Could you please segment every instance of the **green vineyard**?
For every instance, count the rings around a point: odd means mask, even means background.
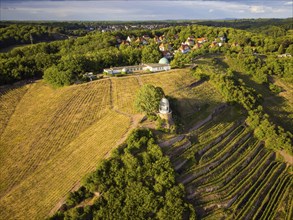
[[[177,181],[184,184],[187,194],[187,199],[195,206],[199,219],[288,219],[292,219],[292,197],[293,179],[291,166],[278,160],[275,153],[265,148],[264,143],[258,140],[253,136],[253,132],[246,126],[243,118],[235,113],[234,117],[229,116],[235,107],[226,107],[218,114],[198,128],[186,134],[174,137],[160,144],[165,153],[169,156],[177,174]]]

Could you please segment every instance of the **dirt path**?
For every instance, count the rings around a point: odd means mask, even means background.
[[[288,164],[293,165],[293,156],[289,155],[288,153],[283,150],[279,150],[278,153],[284,158],[285,162],[290,163]]]
[[[65,203],[67,196],[68,193],[71,192],[77,191],[80,187],[81,186],[80,181],[77,181],[67,193],[66,191],[66,193],[59,202],[55,205],[53,209],[51,209],[47,217],[50,217],[51,216],[59,210],[64,203],[65,205]]]

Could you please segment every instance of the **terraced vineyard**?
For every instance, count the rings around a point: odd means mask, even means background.
[[[292,191],[293,183],[292,166],[276,160],[275,153],[264,148],[264,144],[253,137],[252,133],[245,125],[243,118],[236,114],[235,118],[230,117],[231,107],[228,107],[210,121],[206,123],[201,127],[186,134],[178,136],[161,144],[164,151],[169,156],[178,175],[177,180],[185,185],[189,201],[196,207],[197,213],[201,219],[292,219]]]

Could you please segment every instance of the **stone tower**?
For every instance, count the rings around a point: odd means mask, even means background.
[[[168,99],[167,99],[164,97],[163,97],[160,102],[159,111],[159,116],[163,119],[165,119],[168,123],[168,125],[172,125],[173,124],[172,115],[172,111],[171,111]]]

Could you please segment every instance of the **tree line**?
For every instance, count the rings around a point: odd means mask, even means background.
[[[247,112],[248,116],[246,120],[247,125],[253,130],[256,137],[261,140],[264,140],[266,144],[265,146],[271,149],[276,150],[284,150],[292,155],[292,141],[293,135],[288,131],[286,131],[280,126],[275,125],[270,119],[268,115],[263,111],[263,107],[261,106],[262,96],[256,93],[256,91],[245,84],[242,80],[237,78],[232,70],[223,68],[223,66],[219,64],[218,60],[214,58],[213,63],[213,67],[212,71],[207,71],[203,69],[200,65],[193,74],[198,76],[207,78],[208,77],[225,98],[228,102],[240,104]]]
[[[275,37],[267,36],[246,31],[223,27],[224,28],[193,25],[189,26],[176,26],[152,30],[139,30],[108,32],[104,33],[98,32],[92,32],[83,37],[47,43],[41,43],[21,48],[16,48],[9,52],[0,54],[0,83],[5,84],[12,83],[17,81],[34,77],[44,77],[46,81],[55,86],[61,86],[70,84],[81,78],[85,72],[90,72],[101,73],[104,68],[127,65],[135,65],[141,63],[153,63],[158,61],[163,56],[153,38],[164,35],[164,43],[172,46],[173,52],[180,47],[181,43],[186,41],[189,36],[207,38],[209,42],[203,43],[201,47],[193,50],[186,54],[176,52],[171,60],[172,67],[183,67],[187,64],[189,64],[197,57],[206,54],[222,53],[234,57],[241,59],[245,56],[244,64],[251,73],[257,76],[257,80],[265,82],[266,76],[272,72],[281,76],[285,76],[289,75],[292,68],[285,59],[272,62],[277,54],[288,53],[293,55],[293,41],[289,34],[290,30],[286,31],[286,36]],[[148,35],[150,39],[147,45],[142,44],[134,40],[128,44],[119,43],[117,39],[124,40],[129,36],[133,36],[135,39],[144,35]],[[225,35],[226,39],[222,46],[211,47],[211,42],[220,37]],[[253,56],[254,53],[262,54],[268,57],[264,64],[263,59]],[[40,33],[46,33],[43,27],[40,26]],[[21,34],[28,40],[28,30],[25,34]],[[269,67],[265,64],[271,64]]]

